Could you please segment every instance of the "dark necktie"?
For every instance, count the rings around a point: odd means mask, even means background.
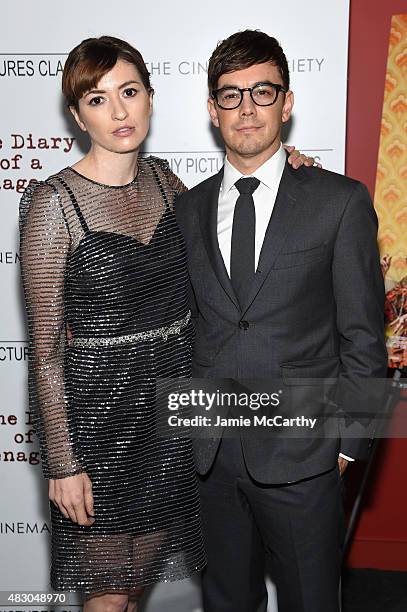
[[[260,181],[254,177],[239,179],[235,184],[240,194],[236,202],[233,220],[231,248],[231,279],[232,285],[241,306],[242,306],[255,274],[255,211],[252,193],[259,187]]]

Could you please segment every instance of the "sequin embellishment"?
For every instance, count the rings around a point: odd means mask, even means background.
[[[73,338],[71,345],[75,347],[88,347],[111,346],[136,343],[141,341],[145,341],[161,337],[163,341],[167,341],[169,336],[180,334],[182,329],[189,323],[191,316],[190,310],[183,319],[173,322],[171,325],[143,332],[115,337],[83,337]]]
[[[199,501],[191,441],[183,437],[166,439],[157,434],[156,378],[190,377],[193,329],[188,308],[188,276],[185,247],[173,210],[175,196],[186,189],[162,159],[140,158],[138,176],[129,184],[118,188],[96,183],[67,168],[25,191],[20,205],[21,265],[29,335],[29,400],[40,444],[43,470],[46,478],[57,479],[87,473],[92,484],[95,522],[87,528],[69,520],[51,503],[51,585],[55,590],[93,592],[129,591],[140,586],[186,578],[205,565],[200,519]]]

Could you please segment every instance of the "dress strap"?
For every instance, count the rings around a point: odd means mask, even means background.
[[[74,194],[72,190],[62,177],[57,177],[56,181],[57,179],[61,183],[67,192],[70,198],[76,212],[81,225],[83,230],[84,230],[85,234],[89,233],[89,228],[80,209],[79,205]]]
[[[164,188],[161,180],[157,171],[155,164],[154,159],[150,157],[146,158],[145,158],[147,163],[151,169],[153,173],[160,191],[160,192],[165,203],[166,210],[171,210],[170,207],[168,199],[167,194]]]

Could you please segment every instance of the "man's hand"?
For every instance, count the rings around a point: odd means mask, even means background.
[[[285,150],[290,154],[288,158],[288,162],[292,165],[294,169],[298,169],[301,165],[312,166],[314,165],[320,168],[323,166],[319,163],[316,163],[314,157],[309,157],[301,153],[300,151],[296,150],[294,146],[284,145]]]
[[[344,458],[340,456],[338,458],[338,462],[340,474],[342,477],[347,467],[349,462]]]
[[[92,484],[86,473],[76,475],[60,479],[49,479],[49,498],[61,512],[65,518],[70,519],[75,523],[86,526],[91,526],[95,520],[93,516],[94,511],[93,506]]]

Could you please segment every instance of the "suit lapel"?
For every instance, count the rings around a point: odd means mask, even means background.
[[[248,290],[247,299],[244,304],[242,310],[244,315],[256,297],[271,270],[275,260],[286,241],[289,232],[298,214],[298,203],[301,199],[301,191],[300,186],[303,179],[303,173],[301,169],[295,170],[286,162],[285,168],[283,173],[272,214],[267,228],[260,255],[257,271],[253,282],[251,286]]]
[[[239,310],[240,308],[238,301],[233,289],[231,282],[224,264],[223,258],[219,248],[217,233],[217,220],[219,192],[223,176],[223,168],[219,173],[213,177],[213,181],[210,182],[206,191],[201,194],[202,201],[199,206],[199,219],[204,242],[212,267],[219,282],[226,294]]]

